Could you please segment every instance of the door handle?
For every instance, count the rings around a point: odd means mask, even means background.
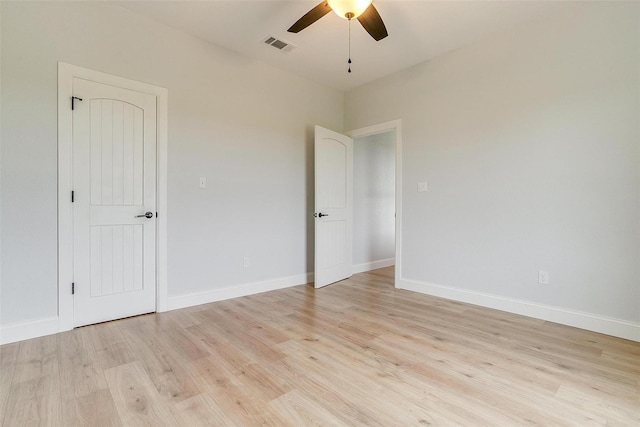
[[[140,218],[145,217],[149,219],[153,217],[153,213],[151,211],[147,211],[146,213],[139,215],[135,216],[135,218]]]
[[[329,214],[326,214],[320,213],[319,212],[318,217],[323,218],[321,217],[329,216]]]

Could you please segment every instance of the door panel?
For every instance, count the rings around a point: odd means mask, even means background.
[[[90,297],[95,297],[143,289],[143,275],[140,267],[143,256],[143,225],[117,225],[115,226],[91,226],[90,237],[91,264]]]
[[[73,183],[75,195],[74,210],[74,280],[76,292],[74,298],[74,326],[78,326],[155,311],[156,290],[155,273],[156,151],[156,101],[155,96],[76,78],[72,81],[74,94],[83,100],[77,103],[73,115]],[[148,211],[154,213],[152,218],[136,217]]]
[[[352,264],[352,166],[353,142],[351,138],[320,127],[316,125],[315,132],[315,276],[314,282],[316,289],[351,276]]]
[[[340,265],[348,261],[345,242],[346,236],[346,221],[342,220],[323,220],[319,225],[322,235],[320,239],[320,245],[319,252],[326,255],[322,259],[321,267],[329,268]]]
[[[317,201],[318,205],[325,208],[340,209],[346,209],[347,205],[346,196],[347,172],[346,162],[347,156],[347,146],[343,143],[330,138],[323,138],[320,143],[320,147],[317,152],[318,156],[318,164],[321,166],[317,172],[317,179],[322,190],[317,196]]]
[[[143,180],[143,109],[117,100],[95,99],[90,101],[91,119],[91,192],[91,205],[142,206]]]

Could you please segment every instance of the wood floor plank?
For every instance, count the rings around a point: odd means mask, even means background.
[[[126,327],[122,333],[129,339],[131,348],[136,354],[141,365],[145,368],[145,372],[157,391],[166,402],[177,402],[195,396],[202,391],[197,385],[193,377],[184,370],[183,365],[192,359],[187,355],[192,354],[193,348],[172,347],[173,340],[167,338],[165,333],[154,333],[145,326],[137,328]],[[202,358],[209,353],[202,352]],[[175,333],[180,332],[176,329]]]
[[[2,414],[6,414],[6,407],[15,370],[19,343],[13,343],[1,346],[0,347],[0,426],[2,423]]]
[[[210,356],[216,360],[218,364],[225,367],[228,372],[235,374],[239,374],[243,368],[253,362],[251,357],[240,349],[216,328],[211,327],[202,323],[201,325],[189,327],[187,330],[193,337],[201,342],[208,347]]]
[[[215,357],[200,359],[189,365],[195,371],[199,382],[206,387],[208,395],[215,403],[215,411],[221,410],[231,421],[231,425],[247,426],[258,425],[289,425],[286,420],[279,418],[279,415],[268,406],[268,397],[261,394],[259,388],[246,387],[236,375],[228,371],[225,367],[218,364]],[[276,377],[270,381],[279,381]],[[244,374],[240,371],[239,376]],[[209,412],[204,414],[208,416]]]
[[[102,389],[88,394],[73,398],[73,401],[67,401],[66,407],[63,403],[64,413],[64,425],[69,426],[103,427],[114,427],[123,425],[109,389]],[[69,405],[75,405],[70,409]]]
[[[53,425],[51,426],[63,425],[60,384],[57,372],[46,375],[40,375],[33,379],[14,383],[10,389],[2,426],[26,426]]]
[[[242,325],[243,330],[261,341],[265,344],[271,345],[288,340],[290,337],[279,329],[270,325],[269,321],[276,319],[281,318],[283,314],[280,307],[272,307],[268,304],[252,299],[252,297],[246,297],[242,303],[238,303],[225,310],[226,315],[234,319],[234,321]]]
[[[226,411],[221,407],[217,403],[208,393],[202,393],[180,402],[175,405],[180,418],[179,425],[190,426],[239,426],[232,418],[228,416]]]
[[[559,389],[555,397],[560,401],[564,402],[569,406],[574,407],[583,412],[588,413],[596,413],[600,417],[604,417],[608,425],[640,425],[640,413],[637,412],[640,405],[640,397],[625,404],[618,404],[614,406],[610,404],[611,396],[608,394],[592,388],[579,387],[572,385],[562,385]]]
[[[147,375],[140,362],[136,361],[131,363],[110,368],[105,371],[106,379],[118,414],[124,425],[133,426],[143,425],[147,426],[168,425],[177,425],[176,419]]]
[[[549,425],[560,426],[640,426],[640,343],[395,288],[393,267],[359,274],[322,289],[300,286],[170,312],[135,317],[77,329],[66,333],[0,346],[0,422],[3,426],[30,425],[71,426],[134,426],[143,425],[166,426],[407,426],[411,425],[512,426]]]
[[[15,366],[19,347],[20,343],[16,341],[15,343],[7,344],[0,346],[0,371],[8,368],[15,370]]]
[[[330,411],[320,405],[307,395],[296,390],[292,391],[270,402],[271,407],[275,409],[282,417],[291,421],[293,425],[300,426],[333,426],[338,427],[343,426],[345,427],[350,426],[338,418]]]
[[[378,421],[369,405],[356,404],[352,398],[344,396],[329,379],[327,375],[318,376],[308,370],[306,366],[300,363],[300,359],[287,358],[271,364],[276,373],[291,384],[298,384],[298,389],[304,392],[306,396],[330,412],[344,424],[352,426],[383,426],[384,422]],[[368,393],[361,393],[360,398],[364,394],[368,397]]]
[[[172,320],[173,316],[158,316],[159,321],[155,323],[154,327],[143,326],[131,328],[127,328],[138,332],[138,336],[143,334],[161,339],[161,345],[168,351],[172,351],[176,360],[181,363],[187,363],[193,360],[209,356],[205,345],[194,339],[177,323]]]
[[[166,313],[167,315],[166,317],[176,324],[181,328],[187,328],[187,327],[199,324],[199,321],[193,316],[193,312],[188,309],[182,310],[176,310]]]
[[[57,340],[55,336],[48,336],[40,338],[23,341],[19,343],[15,369],[13,377],[13,384],[38,378],[42,376],[47,376],[58,372],[57,353]]]
[[[231,319],[227,318],[219,312],[210,311],[206,313],[206,321],[198,328],[208,331],[213,335],[217,335],[223,339],[231,343],[237,348],[254,361],[263,360],[276,361],[284,356],[271,346],[265,344],[260,340],[245,331],[243,325],[235,322]],[[189,330],[195,329],[190,326]]]
[[[99,324],[85,327],[73,330],[81,335],[84,342],[86,343],[89,356],[100,368],[105,369],[129,363],[138,359],[131,349],[130,345],[125,338],[121,329],[126,323],[128,319],[123,319],[122,321]]]
[[[367,396],[367,405],[358,405],[361,415],[384,425],[392,425],[396,423],[402,425],[415,425],[426,416],[425,411],[415,406],[413,402],[407,401],[386,387],[379,379],[375,373],[362,374],[351,366],[348,379],[339,373],[344,369],[342,362],[334,357],[331,350],[324,347],[324,343],[320,341],[314,343],[314,347],[310,348],[302,343],[290,341],[287,353],[291,364],[300,366],[302,370],[313,372],[318,382],[331,391],[343,401],[349,401],[350,397],[366,391]]]
[[[102,369],[96,365],[89,355],[88,346],[84,343],[84,339],[83,335],[72,331],[57,334],[58,342],[58,369],[60,373],[61,385],[69,396],[76,397],[84,396],[97,391],[106,389],[107,385]]]
[[[239,375],[236,376],[237,381],[240,383],[244,390],[249,390],[250,394],[254,395],[258,398],[270,401],[279,397],[292,390],[295,385],[286,383],[278,377],[269,375],[267,371],[259,364],[253,363],[244,368]]]

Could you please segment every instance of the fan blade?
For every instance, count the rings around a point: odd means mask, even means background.
[[[376,8],[372,4],[357,18],[367,32],[377,41],[381,40],[388,36],[388,34],[384,23]]]
[[[331,8],[326,0],[322,2],[308,12],[303,16],[286,31],[296,33],[306,28],[333,10]]]

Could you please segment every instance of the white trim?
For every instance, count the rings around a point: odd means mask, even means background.
[[[594,314],[520,300],[447,286],[405,279],[401,279],[395,284],[398,288],[472,304],[557,323],[640,342],[640,323],[632,322]]]
[[[167,157],[168,125],[168,89],[64,63],[58,61],[58,332],[73,329],[73,297],[70,292],[70,287],[73,280],[73,234],[72,205],[70,199],[72,188],[72,116],[70,106],[73,78],[77,77],[123,88],[154,95],[157,101],[157,203],[158,217],[156,222],[157,232],[156,265],[157,271],[156,280],[157,292],[156,311],[167,311],[168,302],[167,269],[166,265],[167,223]]]
[[[73,281],[73,212],[69,194],[72,190],[72,114],[66,113],[69,109],[69,100],[72,95],[72,84],[73,72],[66,64],[58,63],[58,193],[57,197],[58,201],[58,310],[60,331],[73,329],[73,298],[68,288]],[[61,199],[65,193],[68,199],[65,203]],[[67,288],[67,292],[62,292],[63,287]]]
[[[157,293],[156,312],[163,312],[168,310],[168,278],[167,265],[168,261],[167,252],[167,226],[168,204],[167,200],[168,178],[168,90],[163,88],[157,88],[162,90],[157,96],[157,184],[157,195],[156,199],[158,216],[156,219],[157,234],[156,235],[156,273]]]
[[[2,301],[2,258],[2,246],[0,243],[0,301]],[[0,174],[1,176],[2,162],[2,132],[0,131]],[[3,125],[2,120],[2,111],[1,106],[2,102],[0,102],[0,130],[1,130]],[[2,98],[1,70],[0,71],[0,100],[4,98]],[[1,223],[2,225],[2,215],[1,213],[2,209],[0,209],[0,236],[2,236]],[[0,177],[0,202],[2,199],[2,180]],[[1,26],[2,4],[0,1],[0,26]],[[0,326],[0,344],[2,344],[2,329]],[[0,58],[2,58],[2,46],[1,48],[2,43],[0,43]],[[1,302],[0,304],[0,319],[2,313]],[[1,34],[1,27],[0,29]]]
[[[352,274],[355,274],[369,271],[387,267],[395,265],[395,258],[390,258],[386,259],[380,260],[354,265],[352,268]]]
[[[59,321],[58,317],[48,317],[43,319],[4,325],[0,326],[0,345],[39,337],[54,334],[59,332]]]
[[[259,282],[255,282],[202,292],[172,297],[168,298],[168,306],[169,310],[179,309],[219,301],[245,296],[306,284],[313,282],[313,273],[299,275]]]
[[[402,119],[394,120],[353,130],[346,133],[349,137],[356,138],[392,131],[395,131],[395,150],[396,172],[395,209],[396,214],[395,227],[395,287],[401,279],[402,253]]]

